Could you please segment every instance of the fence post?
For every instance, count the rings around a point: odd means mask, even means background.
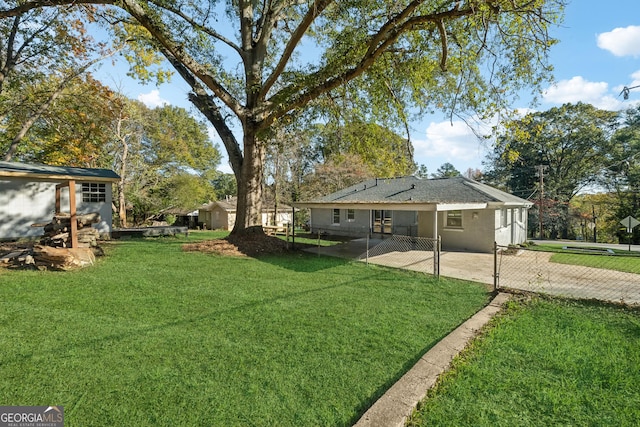
[[[366,241],[366,264],[368,267],[369,263],[369,232],[367,232]]]
[[[496,292],[498,287],[498,280],[499,274],[498,270],[497,255],[498,251],[497,250],[498,247],[497,242],[494,241],[494,246],[493,250],[494,254],[494,271],[493,278],[494,292]]]
[[[434,274],[438,279],[439,281],[440,275],[440,264],[441,242],[441,236],[439,235],[435,243],[434,258]]]

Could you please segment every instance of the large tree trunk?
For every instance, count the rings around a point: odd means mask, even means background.
[[[245,129],[244,136],[244,157],[239,173],[234,171],[236,175],[238,194],[235,225],[231,233],[236,235],[240,234],[263,233],[262,224],[262,204],[263,182],[263,172],[265,151],[263,142],[257,138],[255,130],[251,129]]]

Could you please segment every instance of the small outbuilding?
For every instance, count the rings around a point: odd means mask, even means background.
[[[358,237],[370,234],[376,237],[395,234],[418,237],[441,238],[443,250],[457,250],[491,252],[495,241],[499,245],[519,244],[526,241],[528,210],[533,203],[490,186],[464,177],[425,179],[409,176],[389,179],[372,179],[311,201],[295,203],[296,208],[309,208],[311,212],[310,228],[312,232]]]
[[[230,196],[224,199],[208,203],[200,208],[198,214],[198,221],[207,229],[215,229],[232,230],[235,224],[237,204],[237,198]],[[284,204],[279,204],[276,210],[274,201],[263,201],[262,218],[262,226],[275,225],[281,227],[292,222],[292,207]]]
[[[71,201],[75,199],[75,210],[77,214],[99,213],[100,221],[92,225],[102,235],[110,235],[112,228],[112,184],[119,180],[119,176],[111,170],[107,169],[51,166],[38,164],[30,164],[14,162],[0,162],[0,239],[33,238],[43,235],[43,229],[31,225],[47,223],[53,218],[57,208],[64,212],[69,212]],[[69,192],[73,188],[73,196]]]

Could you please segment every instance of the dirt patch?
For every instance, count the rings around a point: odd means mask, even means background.
[[[241,235],[230,235],[223,239],[209,240],[196,243],[185,244],[182,247],[184,251],[191,251],[209,253],[213,253],[226,256],[253,257],[263,255],[280,254],[292,251],[291,244],[279,238],[258,233],[253,234]],[[295,243],[296,250],[301,249],[304,245]]]

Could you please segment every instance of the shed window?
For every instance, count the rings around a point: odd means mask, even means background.
[[[82,183],[82,198],[83,202],[93,203],[106,202],[106,184],[102,183]]]
[[[462,211],[460,210],[450,210],[452,211],[447,211],[446,226],[449,227],[462,228]]]
[[[340,209],[333,209],[333,224],[340,224]]]
[[[355,210],[353,209],[347,209],[347,220],[351,222],[355,220]]]

